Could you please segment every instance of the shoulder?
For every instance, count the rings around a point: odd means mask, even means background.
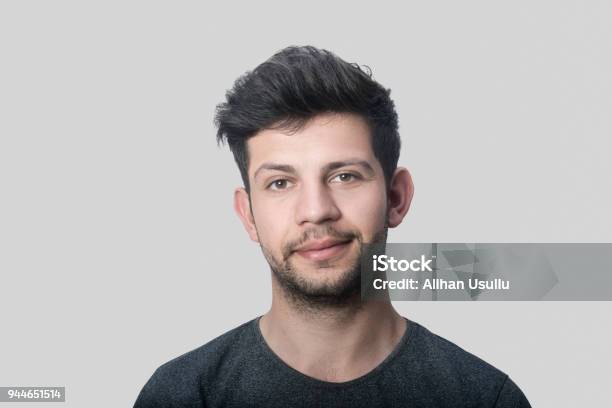
[[[416,363],[420,368],[425,381],[435,384],[449,396],[460,397],[465,400],[471,400],[475,406],[486,406],[505,407],[506,401],[516,401],[515,407],[529,407],[528,403],[521,391],[506,373],[454,343],[432,332],[416,322],[410,321],[409,334],[410,349],[416,357]]]
[[[254,320],[250,320],[197,348],[181,355],[159,366],[144,386],[135,403],[134,408],[171,407],[177,406],[186,407],[202,407],[201,386],[203,377],[218,371],[221,365],[240,359],[233,354],[241,352],[252,340],[250,326]]]
[[[413,346],[419,351],[421,360],[426,364],[434,366],[443,366],[454,373],[459,374],[468,378],[487,378],[502,382],[506,375],[505,373],[454,343],[430,331],[425,327],[415,322],[411,322],[413,333]]]

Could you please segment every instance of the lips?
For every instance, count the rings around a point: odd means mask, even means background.
[[[310,241],[296,249],[295,252],[302,257],[311,260],[328,260],[344,252],[349,246],[352,240],[340,240],[329,238],[325,238],[327,239],[315,240]]]

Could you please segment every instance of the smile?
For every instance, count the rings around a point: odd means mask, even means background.
[[[327,241],[313,242],[296,250],[295,253],[304,258],[313,261],[325,261],[343,254],[349,247],[352,241],[353,240],[347,241]]]

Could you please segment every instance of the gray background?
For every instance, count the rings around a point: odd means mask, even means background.
[[[249,241],[231,207],[232,191],[241,181],[228,150],[215,147],[212,111],[236,77],[288,44],[310,44],[330,49],[349,61],[370,65],[377,80],[391,88],[399,112],[403,146],[400,162],[412,171],[417,193],[406,221],[389,235],[392,242],[611,242],[611,175],[612,45],[610,1],[574,1],[454,2],[307,2],[231,3],[212,7],[200,2],[129,2],[3,1],[0,6],[0,385],[66,385],[68,407],[130,406],[155,367],[268,310],[270,299],[270,274],[257,246]],[[609,322],[612,302],[536,302],[420,303],[395,303],[399,311],[511,374],[536,407],[605,406],[609,401],[612,332]]]

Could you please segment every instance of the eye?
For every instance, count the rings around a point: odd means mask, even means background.
[[[279,191],[287,189],[290,185],[290,181],[286,179],[278,179],[273,181],[269,184],[267,188],[274,191]]]
[[[333,177],[330,181],[334,182],[346,183],[359,179],[359,176],[355,174],[344,172],[346,173],[341,173]]]

